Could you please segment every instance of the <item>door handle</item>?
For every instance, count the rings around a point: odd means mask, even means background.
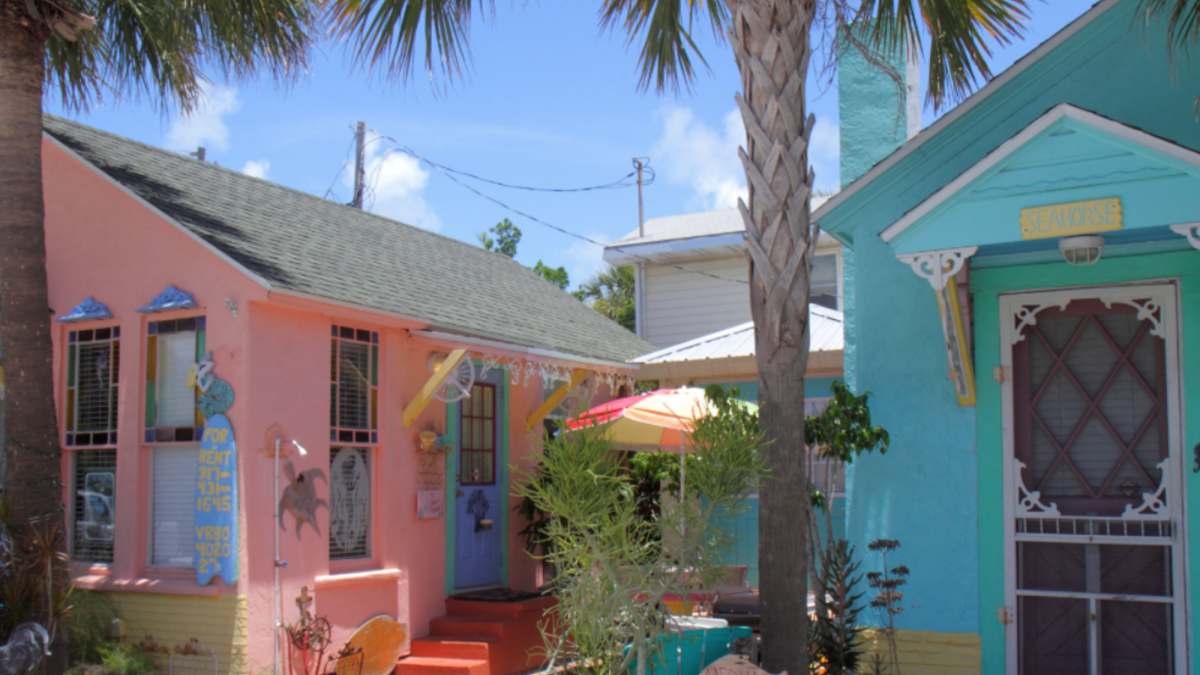
[[[457,490],[456,488],[456,498],[460,498],[466,495],[465,494],[462,490]]]

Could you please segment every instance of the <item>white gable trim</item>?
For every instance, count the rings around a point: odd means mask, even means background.
[[[123,193],[173,227],[265,289],[272,290],[272,285],[268,280],[252,271],[203,239],[189,229],[131,190],[126,186],[113,178],[101,169],[50,134],[44,131],[43,137],[65,153],[91,170],[100,177]]]
[[[1019,75],[1115,5],[1122,0],[1102,0],[1081,16],[994,78],[978,91],[974,93],[869,170],[818,208],[812,215],[812,219],[817,222],[882,174],[891,168],[982,102],[989,96]]]
[[[1154,152],[1200,169],[1200,153],[1196,152],[1132,127],[1069,104],[1064,103],[1057,105],[952,181],[934,193],[880,233],[882,240],[889,243],[914,224],[1061,119],[1068,118],[1078,121],[1100,131],[1134,143]]]

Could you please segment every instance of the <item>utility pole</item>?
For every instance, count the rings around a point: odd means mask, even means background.
[[[639,208],[639,238],[644,237],[644,211],[643,188],[643,169],[645,165],[642,158],[634,158],[633,161],[637,171],[638,200]]]
[[[363,196],[365,180],[365,123],[361,121],[357,123],[356,132],[356,152],[353,199],[350,205],[354,208],[363,209]]]

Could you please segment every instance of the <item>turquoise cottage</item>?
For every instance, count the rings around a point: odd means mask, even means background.
[[[1200,498],[1200,430],[1200,126],[1195,109],[1200,80],[1186,56],[1171,53],[1162,24],[1144,22],[1136,0],[1104,0],[925,130],[907,139],[908,119],[896,120],[895,87],[850,58],[840,72],[844,189],[815,212],[814,219],[844,245],[845,380],[858,392],[871,391],[873,415],[893,436],[889,453],[864,457],[848,470],[846,530],[869,570],[881,564],[866,543],[883,536],[903,543],[889,561],[911,568],[900,626],[903,673],[1105,673],[1196,673],[1200,633],[1191,615],[1200,600]]]

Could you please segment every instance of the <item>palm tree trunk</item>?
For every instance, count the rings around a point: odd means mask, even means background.
[[[763,455],[771,474],[760,490],[760,603],[765,669],[770,672],[807,673],[808,625],[806,615],[810,503],[804,441],[804,380],[809,350],[809,276],[816,236],[809,219],[809,196],[813,180],[806,154],[814,118],[806,112],[805,81],[811,50],[812,0],[726,0],[732,14],[731,42],[741,74],[743,95],[737,98],[747,132],[747,149],[740,153],[748,177],[749,205],[739,204],[745,222],[760,386],[760,418],[769,442]]]
[[[48,519],[63,528],[63,496],[61,460],[53,392],[51,325],[48,301],[41,158],[42,126],[42,96],[46,42],[45,27],[30,20],[22,2],[0,0],[0,337],[3,341],[2,360],[6,390],[6,475],[2,476],[4,490],[14,496],[16,522]],[[60,629],[47,672],[62,672],[66,662],[64,630]],[[38,621],[49,625],[48,607]],[[58,585],[67,580],[54,579]]]

